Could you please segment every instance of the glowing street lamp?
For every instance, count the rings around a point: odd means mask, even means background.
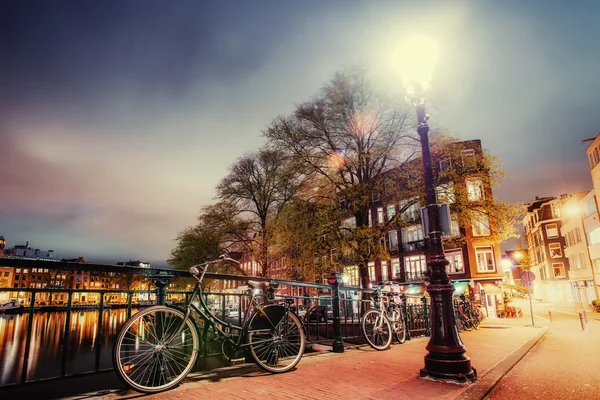
[[[429,273],[427,290],[431,299],[431,336],[426,348],[429,352],[424,359],[424,367],[420,371],[420,376],[441,380],[448,380],[462,382],[471,382],[476,380],[476,372],[471,366],[470,358],[465,355],[466,349],[459,336],[454,315],[453,294],[454,288],[446,272],[447,261],[443,252],[442,237],[439,218],[439,209],[436,203],[436,196],[428,137],[429,127],[427,123],[429,116],[425,112],[425,100],[431,86],[431,80],[437,57],[437,45],[429,38],[422,36],[415,36],[410,38],[399,48],[398,59],[404,61],[396,63],[406,88],[406,96],[416,108],[418,126],[417,131],[420,137],[427,205],[428,227],[428,251],[427,264]]]
[[[506,280],[508,283],[512,283],[511,281],[512,273],[511,275],[513,264],[509,259],[505,258],[501,262],[502,269],[506,276]]]

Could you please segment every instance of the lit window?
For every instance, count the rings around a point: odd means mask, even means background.
[[[464,273],[464,268],[463,255],[461,249],[456,249],[454,250],[450,250],[445,252],[446,259],[450,262],[449,263],[446,268],[448,274]]]
[[[555,238],[559,237],[558,231],[557,224],[548,224],[545,226],[546,232],[547,239],[548,238]]]
[[[400,276],[400,259],[398,258],[393,258],[391,261],[392,270],[395,274],[396,278]]]
[[[478,272],[492,272],[496,270],[495,265],[493,250],[492,246],[485,246],[483,247],[477,247],[475,248]]]
[[[417,255],[415,256],[410,256],[404,257],[404,262],[406,274],[406,280],[408,281],[423,280],[425,277],[424,273],[427,271],[426,259],[424,255]]]
[[[396,213],[395,208],[396,207],[392,204],[387,206],[387,218],[389,222],[393,217],[394,217]]]
[[[552,265],[554,273],[554,277],[558,278],[562,278],[566,277],[564,266],[564,264],[562,263],[553,263]]]
[[[398,232],[395,230],[391,231],[389,231],[388,234],[390,250],[395,251],[393,250],[398,250]]]
[[[489,236],[490,234],[489,220],[487,214],[477,211],[472,212],[473,222],[472,226],[473,228],[473,236]]]
[[[550,243],[549,246],[550,257],[553,258],[561,258],[562,256],[562,252],[560,243]]]
[[[388,262],[386,261],[381,261],[381,278],[382,282],[386,282],[388,279]]]
[[[402,239],[403,243],[408,243],[420,241],[424,239],[423,230],[422,225],[414,225],[402,229]]]
[[[380,224],[384,223],[384,212],[382,207],[378,207],[380,208],[377,208],[377,216],[378,224]]]
[[[376,279],[375,268],[375,264],[374,262],[370,262],[368,263],[369,277],[370,281],[375,281]]]
[[[447,184],[442,184],[436,187],[436,195],[438,203],[446,203],[451,204],[455,202],[454,192],[454,188],[452,182]]]
[[[483,180],[476,178],[468,178],[466,181],[468,196],[468,201],[480,201],[484,199]]]

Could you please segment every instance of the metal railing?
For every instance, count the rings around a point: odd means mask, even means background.
[[[0,387],[112,370],[112,344],[120,327],[137,309],[154,304],[184,304],[191,292],[191,287],[184,286],[183,290],[173,289],[173,280],[191,279],[187,271],[91,264],[14,259],[0,259],[0,265],[18,268],[40,268],[58,271],[80,271],[98,274],[132,274],[142,276],[152,282],[153,287],[146,290],[109,289],[35,288],[0,288],[0,299],[3,293],[15,294],[23,307],[13,319],[0,319],[0,357],[7,352],[7,346],[19,350],[11,361],[3,357],[3,377],[10,377],[0,382]],[[329,285],[254,277],[207,273],[204,278],[229,281],[266,281],[277,284],[279,290],[262,295],[274,299],[292,298],[296,311],[303,321],[308,345],[327,343],[332,345],[334,351],[343,351],[343,343],[364,344],[360,331],[360,317],[370,306],[370,301],[361,288],[343,286],[340,279]],[[241,322],[244,317],[242,313],[250,296],[246,291],[236,292],[232,288],[224,291],[204,293],[206,303],[217,313],[233,322]],[[408,337],[419,335],[429,335],[428,306],[426,298],[408,298],[404,295],[403,300]],[[220,346],[214,346],[204,332],[199,364],[202,369],[211,369],[222,365]],[[58,362],[59,367],[49,368],[50,372],[43,374],[34,368],[48,361]],[[72,358],[80,352],[87,362]],[[87,296],[85,302],[80,302],[83,294]],[[211,362],[207,358],[217,358]],[[57,300],[63,298],[62,304]]]

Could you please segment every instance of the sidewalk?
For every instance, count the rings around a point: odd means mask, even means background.
[[[548,329],[539,327],[526,327],[524,322],[497,320],[487,320],[477,331],[463,332],[461,338],[468,349],[467,353],[478,373],[478,382],[469,386],[435,382],[419,378],[419,371],[423,364],[423,359],[428,338],[417,338],[400,345],[394,345],[387,351],[379,352],[367,347],[351,348],[340,354],[327,352],[305,356],[295,371],[282,374],[268,374],[251,365],[230,368],[207,374],[190,375],[179,388],[147,397],[153,399],[263,399],[267,396],[274,399],[447,399],[482,399],[498,380],[520,360],[542,337]],[[114,391],[110,393],[89,393],[84,397],[111,400],[137,397],[141,394],[130,391]]]

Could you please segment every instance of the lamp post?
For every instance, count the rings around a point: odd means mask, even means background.
[[[466,349],[459,336],[454,315],[453,294],[454,288],[446,272],[447,261],[443,252],[442,235],[439,218],[439,209],[436,203],[436,194],[428,136],[429,128],[427,121],[429,117],[425,111],[425,100],[437,55],[435,44],[429,38],[415,37],[407,41],[401,48],[401,57],[410,62],[402,64],[402,78],[406,85],[406,95],[416,108],[418,126],[417,127],[421,145],[429,231],[428,236],[428,250],[427,265],[429,273],[427,290],[431,300],[431,314],[430,318],[431,332],[430,340],[426,347],[429,353],[424,357],[424,366],[420,371],[420,376],[440,380],[456,381],[463,383],[476,381],[476,370],[472,368],[470,358],[465,355]]]

